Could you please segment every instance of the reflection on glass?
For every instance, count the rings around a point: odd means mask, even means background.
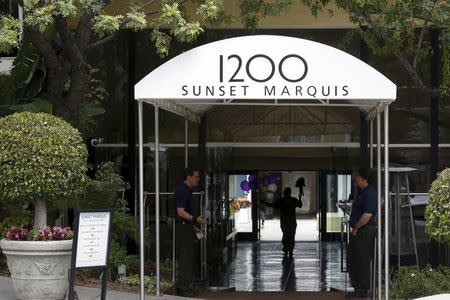
[[[252,202],[252,194],[251,190],[245,191],[241,186],[246,186],[241,184],[243,182],[248,181],[250,175],[229,175],[229,196],[230,214],[231,218],[234,218],[235,227],[237,230],[237,232],[244,233],[242,232],[249,233],[253,232],[252,221],[252,210],[251,206]]]
[[[337,204],[341,201],[346,201],[351,193],[351,175],[343,174],[337,175],[338,174],[327,175],[326,186],[327,184],[327,191],[326,195],[327,199],[327,233],[340,232],[341,224],[341,218],[344,216],[342,210],[338,209]]]

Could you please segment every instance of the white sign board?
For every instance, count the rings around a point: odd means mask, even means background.
[[[84,267],[105,266],[107,262],[108,242],[110,227],[111,212],[80,212],[79,218],[77,243],[76,262],[76,267]]]
[[[396,85],[379,72],[366,63],[351,55],[340,50],[320,43],[293,37],[265,35],[254,35],[227,39],[200,46],[181,54],[162,65],[143,78],[135,87],[135,98],[139,100],[164,99],[191,99],[195,100],[208,99],[287,99],[384,100],[396,100]]]

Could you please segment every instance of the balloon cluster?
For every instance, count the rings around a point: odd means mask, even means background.
[[[245,180],[241,182],[240,186],[243,191],[247,192],[251,190],[255,190],[258,188],[259,182],[258,176],[256,174],[253,174],[249,175],[248,180]],[[271,190],[276,191],[276,184],[278,180],[278,177],[274,174],[270,174],[265,176],[262,178],[262,185],[267,189]]]
[[[259,183],[258,178],[256,174],[251,174],[250,176],[249,174],[248,180],[246,180],[242,181],[240,186],[243,191],[247,192],[251,190],[256,190],[258,186]]]

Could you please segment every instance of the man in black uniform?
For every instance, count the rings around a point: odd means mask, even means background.
[[[348,298],[366,298],[370,287],[370,262],[373,257],[374,249],[374,241],[376,233],[377,194],[376,190],[372,185],[372,170],[360,168],[355,176],[355,181],[358,188],[358,193],[357,197],[352,204],[352,210],[349,223],[352,229],[350,237],[347,259],[349,273],[350,279],[355,290],[354,294],[350,294]]]
[[[179,185],[174,194],[174,204],[176,220],[176,247],[179,275],[177,282],[177,294],[181,296],[193,297],[195,293],[191,286],[194,274],[195,250],[195,246],[194,242],[196,238],[195,235],[196,232],[195,225],[200,224],[205,224],[208,222],[193,211],[193,198],[192,189],[198,185],[199,179],[199,170],[192,168],[186,168],[184,176],[184,182],[180,185]]]
[[[285,188],[283,193],[284,197],[273,203],[265,202],[266,205],[280,210],[280,221],[281,229],[283,233],[282,241],[283,247],[283,251],[285,255],[293,256],[293,251],[295,244],[295,235],[297,226],[296,217],[296,207],[302,208],[302,202],[298,199],[291,196],[292,191],[290,187]]]

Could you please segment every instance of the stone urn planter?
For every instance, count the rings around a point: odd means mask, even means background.
[[[16,241],[1,239],[0,246],[7,259],[8,266],[11,276],[17,299],[38,300],[61,300],[65,299],[68,288],[68,269],[70,268],[72,244],[72,240],[50,241]]]

